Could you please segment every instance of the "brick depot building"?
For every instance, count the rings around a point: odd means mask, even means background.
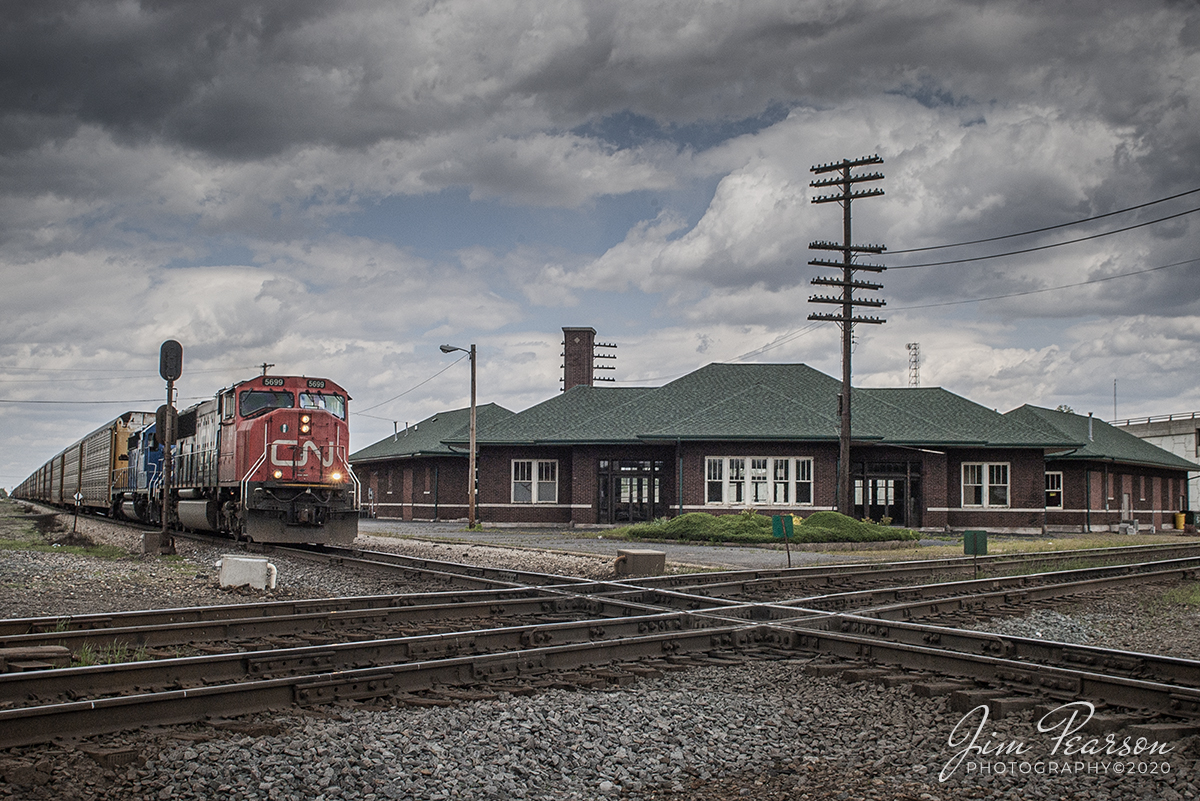
[[[486,523],[569,525],[623,524],[696,511],[727,513],[753,508],[764,514],[804,514],[836,508],[840,381],[802,364],[712,364],[658,388],[628,388],[579,384],[516,415],[493,405],[478,425],[478,515]],[[1173,513],[1186,507],[1188,471],[1199,466],[1092,418],[1026,406],[1003,415],[939,388],[853,389],[852,474],[855,515],[923,529],[985,528],[993,531],[1104,530],[1135,519],[1142,529],[1172,527]],[[438,415],[351,456],[367,494],[362,501],[380,516],[422,519],[465,517],[467,439],[465,409]]]
[[[360,506],[369,516],[430,520],[467,518],[468,446],[452,447],[446,442],[460,439],[469,443],[469,409],[460,409],[436,414],[351,455],[350,461],[361,484]],[[513,415],[511,411],[494,404],[484,404],[477,407],[477,429]]]

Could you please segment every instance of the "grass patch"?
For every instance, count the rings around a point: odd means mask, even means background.
[[[1186,606],[1195,607],[1200,606],[1200,582],[1189,582],[1170,589],[1161,596],[1161,603],[1170,606]]]
[[[64,514],[35,512],[33,507],[3,499],[0,503],[0,550],[20,550],[88,556],[109,560],[126,558],[130,555],[125,549],[115,546],[98,544],[86,536],[72,532],[69,518],[63,523]]]
[[[0,550],[24,550],[49,553],[66,553],[74,555],[89,556],[103,559],[114,560],[128,557],[129,553],[124,549],[116,546],[92,544],[88,545],[63,545],[44,541],[40,542],[28,540],[0,539]]]
[[[631,540],[668,540],[705,543],[770,543],[781,542],[773,535],[771,518],[748,509],[738,514],[723,515],[695,512],[668,519],[664,518],[614,530],[606,536]],[[898,541],[919,539],[920,535],[910,530],[889,527],[869,522],[859,521],[835,512],[818,512],[796,523],[791,541],[799,543]]]
[[[130,648],[126,643],[111,643],[99,649],[85,642],[72,656],[72,666],[88,666],[104,664],[119,664],[133,662],[147,661],[149,657],[145,647]]]

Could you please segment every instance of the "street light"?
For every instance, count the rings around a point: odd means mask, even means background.
[[[456,351],[460,351],[468,354],[470,358],[471,370],[471,390],[470,411],[468,485],[468,515],[469,527],[474,528],[476,521],[475,507],[476,483],[476,345],[471,343],[469,350],[444,344],[440,346],[441,352],[448,354]]]

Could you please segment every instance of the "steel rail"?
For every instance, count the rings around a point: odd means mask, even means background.
[[[186,657],[18,673],[0,674],[0,698],[13,707],[30,705],[30,699],[92,700],[141,688],[186,689],[272,677],[308,675],[317,672],[344,671],[377,665],[400,664],[439,658],[467,656],[583,642],[600,642],[657,632],[675,632],[731,625],[683,613],[668,613],[479,629],[239,653]],[[745,625],[745,621],[736,621],[732,625]]]
[[[882,619],[899,620],[939,615],[976,614],[999,607],[1016,605],[1106,589],[1127,584],[1138,584],[1153,581],[1185,580],[1195,578],[1195,568],[1175,568],[1161,571],[1138,572],[1069,582],[997,590],[992,592],[953,596],[859,609],[859,613]]]
[[[1130,546],[1043,552],[1023,555],[998,555],[895,562],[831,564],[763,570],[738,570],[622,579],[623,583],[631,585],[674,589],[684,591],[713,585],[775,579],[807,579],[813,582],[835,583],[855,578],[879,579],[884,580],[901,576],[925,576],[945,573],[974,572],[976,568],[991,570],[1020,569],[1035,565],[1084,560],[1126,559],[1130,556],[1183,558],[1200,554],[1200,542],[1175,544]]]
[[[933,646],[895,642],[884,637],[814,630],[787,623],[772,623],[762,625],[790,630],[797,636],[791,647],[801,651],[894,666],[900,668],[968,678],[976,682],[992,682],[1006,685],[1026,694],[1042,694],[1059,699],[1085,698],[1128,709],[1148,710],[1170,716],[1200,719],[1200,688],[1123,676],[1106,675],[1082,668],[1066,668],[1048,664],[1036,664],[998,656],[966,653]],[[1111,652],[1121,656],[1126,652]]]
[[[899,622],[884,623],[871,617],[839,614],[817,618],[789,621],[805,628],[815,628],[913,645],[928,645],[949,651],[995,656],[1026,663],[1092,670],[1101,669],[1106,674],[1200,689],[1200,661],[1181,658],[1066,643],[926,624]]]
[[[0,748],[39,743],[65,736],[91,736],[150,724],[173,725],[224,716],[237,716],[300,705],[324,704],[340,700],[373,698],[428,690],[436,686],[468,686],[536,677],[549,673],[629,661],[769,645],[789,635],[752,626],[729,626],[720,628],[647,634],[614,640],[592,641],[502,652],[389,664],[187,689],[169,690],[110,698],[0,710]]]
[[[553,596],[536,588],[519,587],[501,589],[456,591],[276,601],[93,614],[0,619],[0,638],[31,634],[53,634],[83,630],[101,630],[108,628],[165,625],[190,622],[225,621],[273,616],[312,614],[339,611],[389,609],[435,605],[506,603],[512,600]]]
[[[1022,575],[871,589],[779,600],[773,603],[827,611],[839,611],[849,608],[881,608],[886,604],[946,603],[965,596],[975,596],[983,591],[1012,593],[1018,591],[1031,593],[1042,587],[1052,588],[1069,584],[1093,581],[1102,584],[1106,581],[1116,582],[1128,577],[1144,577],[1164,572],[1185,578],[1200,568],[1200,556],[1191,558],[1087,568]]]
[[[607,618],[624,617],[639,612],[638,607],[604,599],[579,596],[569,599],[546,597],[512,599],[502,602],[493,599],[466,603],[324,611],[255,617],[51,632],[0,637],[0,649],[46,645],[64,646],[76,653],[83,645],[94,649],[118,646],[145,648],[161,648],[195,644],[317,633],[345,637],[350,632],[367,629],[419,625],[460,623],[466,620],[486,620],[492,625],[500,618],[520,619],[537,616],[585,614]]]

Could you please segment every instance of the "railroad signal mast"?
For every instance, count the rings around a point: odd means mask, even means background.
[[[841,513],[853,516],[854,505],[851,493],[850,465],[851,417],[851,359],[853,340],[853,326],[858,323],[881,324],[886,321],[877,317],[855,315],[855,307],[879,308],[886,304],[883,299],[856,297],[855,290],[880,290],[883,284],[854,279],[857,271],[881,273],[887,268],[881,265],[856,263],[854,259],[858,253],[879,254],[887,249],[882,245],[856,245],[852,243],[851,205],[853,200],[883,195],[882,188],[855,189],[856,184],[884,179],[880,172],[853,174],[854,168],[883,163],[878,155],[813,166],[810,170],[817,175],[837,173],[832,177],[815,180],[809,184],[814,188],[837,188],[839,193],[814,197],[812,203],[817,204],[837,202],[843,206],[843,240],[841,244],[828,241],[813,241],[809,249],[841,252],[841,261],[814,259],[809,261],[810,265],[841,270],[841,278],[816,277],[811,280],[812,285],[840,288],[840,295],[812,295],[809,302],[840,305],[838,313],[813,313],[808,316],[808,320],[838,322],[842,331],[842,391],[839,397],[840,435],[837,506]]]

